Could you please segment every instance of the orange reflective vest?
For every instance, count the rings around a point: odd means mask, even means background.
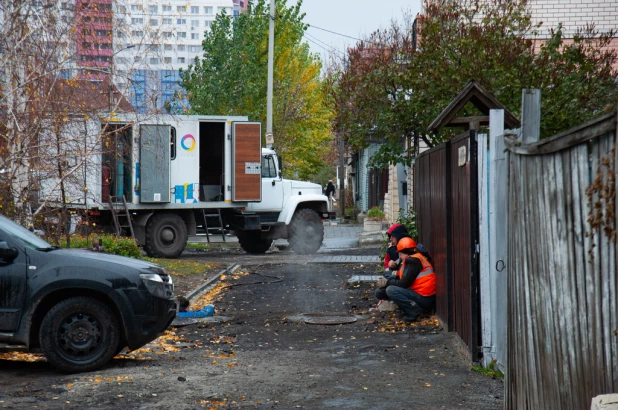
[[[409,288],[422,296],[428,297],[436,294],[436,275],[432,266],[422,254],[418,253],[410,256],[420,260],[423,268],[415,280]],[[397,271],[396,275],[399,280],[401,280],[405,263],[403,263],[401,268]]]

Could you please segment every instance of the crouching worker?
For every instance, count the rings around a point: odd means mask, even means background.
[[[418,250],[415,242],[412,238],[404,237],[397,244],[397,248],[402,264],[394,279],[380,278],[377,282],[378,289],[374,293],[379,300],[389,300],[393,302],[400,308],[404,315],[402,319],[408,322],[412,322],[416,320],[419,314],[432,312],[435,305],[436,283],[435,273],[431,264]]]

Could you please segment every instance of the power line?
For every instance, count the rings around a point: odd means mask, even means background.
[[[345,54],[339,50],[334,47],[329,45],[315,37],[305,32],[304,34],[306,39],[321,47],[322,48],[327,51],[338,54],[344,58],[345,58]],[[315,42],[320,42],[323,46],[320,45]]]
[[[379,44],[378,43],[364,39],[362,39],[350,36],[332,31],[330,30],[315,26],[315,25],[308,24],[308,28],[313,28],[327,32],[340,36],[352,39],[359,41],[375,44]]]

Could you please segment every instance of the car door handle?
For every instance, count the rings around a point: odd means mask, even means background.
[[[272,180],[272,186],[275,186],[276,182],[275,180]]]

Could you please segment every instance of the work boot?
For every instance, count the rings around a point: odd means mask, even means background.
[[[403,315],[400,319],[401,320],[404,322],[409,323],[413,323],[418,321],[418,317],[412,317],[407,315]]]

